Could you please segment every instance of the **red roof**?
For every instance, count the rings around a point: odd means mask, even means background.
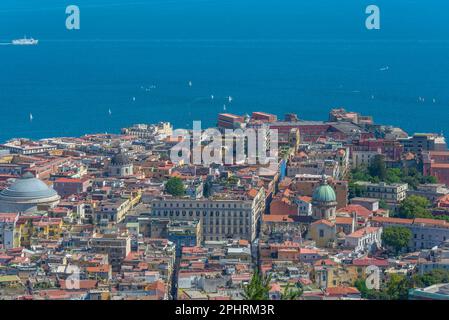
[[[365,257],[367,258],[354,259],[352,263],[355,266],[367,266],[372,265],[380,267],[386,267],[389,265],[388,260],[384,259],[370,258]]]
[[[390,217],[382,217],[376,216],[378,217],[373,217],[372,216],[371,221],[381,223],[400,224],[411,224],[413,223],[413,219],[392,218]]]
[[[327,220],[323,219],[319,220],[315,222],[312,223],[312,225],[324,224],[330,227],[333,227],[334,225],[333,223]]]
[[[5,222],[10,223],[15,221],[19,214],[17,213],[0,213],[0,222]]]
[[[432,163],[431,166],[433,168],[445,169],[449,169],[449,163]]]
[[[405,224],[409,225],[414,224],[421,224],[429,226],[436,226],[445,228],[449,228],[449,224],[448,222],[444,220],[432,219],[425,218],[405,219],[397,218],[377,217],[372,217],[371,221],[380,223],[401,224]]]
[[[82,183],[82,180],[81,179],[69,178],[57,178],[59,179],[55,180],[55,183]]]
[[[373,214],[372,211],[371,211],[360,205],[351,204],[338,210],[338,212],[356,213],[358,217],[359,216],[366,217],[366,218],[372,215]]]
[[[109,272],[110,268],[110,265],[100,265],[98,266],[90,267],[86,267],[86,272],[95,273],[105,272]]]
[[[319,251],[317,249],[301,248],[300,249],[300,254],[319,254]]]
[[[352,225],[353,221],[353,218],[349,217],[336,217],[336,222],[337,226],[339,224],[347,224]]]
[[[360,293],[358,289],[354,287],[330,287],[326,289],[326,294],[330,296],[338,296],[352,294],[358,294]]]
[[[420,218],[415,218],[414,221],[415,224],[417,224],[432,225],[444,227],[449,227],[449,223],[447,221],[443,220],[434,219]]]
[[[311,203],[312,201],[312,197],[308,196],[302,196],[298,197],[298,199],[308,203]]]
[[[270,292],[281,292],[281,287],[278,283],[275,283],[271,284]]]
[[[320,259],[322,260],[318,260],[313,264],[316,266],[334,266],[338,264],[334,261],[330,259]]]
[[[60,280],[59,282],[61,289],[74,290],[92,289],[96,288],[97,284],[97,280],[79,280],[79,282],[77,285],[74,281],[73,284],[69,279],[67,283],[66,280]],[[69,287],[66,287],[68,283]]]
[[[263,215],[262,220],[265,222],[294,222],[294,220],[288,215]]]
[[[378,232],[380,228],[376,227],[366,227],[361,229],[360,229],[354,232],[349,235],[348,236],[348,237],[357,238],[364,236],[364,235],[373,233]]]

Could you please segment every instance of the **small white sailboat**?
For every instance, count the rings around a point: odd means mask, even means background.
[[[136,97],[132,97],[132,101],[136,101]]]
[[[229,96],[228,98],[228,102],[231,103],[233,100],[232,96]]]
[[[433,103],[435,104],[436,103],[436,99],[434,97],[433,99]]]
[[[188,83],[189,87],[192,87],[193,84],[192,81],[189,81]]]
[[[113,115],[112,114],[112,113],[111,109],[108,110],[109,116]]]
[[[223,105],[223,111],[226,111],[226,105]]]
[[[34,121],[33,120],[33,116],[31,112],[29,115],[30,122]]]
[[[212,101],[214,99],[214,95],[213,95],[210,96]]]

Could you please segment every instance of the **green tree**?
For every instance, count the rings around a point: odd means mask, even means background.
[[[378,177],[380,181],[385,181],[387,176],[387,172],[384,157],[383,155],[376,155],[373,159],[368,169],[369,174],[374,177]]]
[[[363,197],[365,195],[366,191],[366,187],[362,185],[360,185],[351,181],[349,184],[348,189],[349,187],[349,198],[359,197]]]
[[[271,276],[260,275],[258,271],[255,271],[249,283],[243,287],[243,298],[246,300],[268,300],[269,298],[270,284],[271,280]]]
[[[382,235],[382,240],[383,244],[387,246],[392,248],[397,255],[402,249],[407,247],[412,235],[411,231],[407,227],[393,226],[391,227],[387,227],[383,230]]]
[[[360,292],[362,296],[362,298],[366,298],[368,294],[369,290],[366,285],[366,280],[362,278],[358,278],[355,282],[354,285],[355,289],[356,287]]]
[[[402,180],[402,175],[403,175],[400,169],[394,168],[392,169],[387,169],[386,180],[387,183],[400,183]]]
[[[356,168],[351,171],[350,180],[355,181],[373,181],[373,178],[369,173],[367,168],[363,166]]]
[[[421,179],[421,183],[428,184],[434,184],[438,183],[438,179],[436,177],[432,176],[423,176]]]
[[[169,179],[166,184],[165,187],[166,192],[174,196],[181,196],[185,194],[185,188],[182,179],[181,179],[177,177],[173,177]]]
[[[406,198],[401,204],[399,210],[399,218],[407,218],[411,219],[416,218],[433,218],[428,208],[430,205],[429,201],[423,197],[413,195]]]
[[[295,300],[302,295],[303,291],[302,288],[292,288],[290,284],[290,282],[284,289],[283,293],[281,295],[281,300]]]
[[[370,300],[395,300],[399,299],[399,295],[403,299],[407,299],[408,291],[406,292],[403,287],[404,283],[399,282],[400,285],[396,291],[394,286],[398,285],[398,281],[394,279],[394,281],[390,286],[390,282],[386,287],[381,288],[380,290],[372,289],[368,289],[366,285],[366,280],[361,278],[360,278],[355,281],[354,286],[360,291],[362,298]],[[405,277],[405,279],[405,285],[408,289],[409,285]]]
[[[211,196],[212,192],[212,185],[210,181],[208,180],[204,183],[203,192],[203,196],[207,198]]]
[[[389,207],[385,200],[381,199],[379,202],[379,208],[382,209],[386,210],[390,208]]]
[[[410,189],[416,190],[420,182],[419,181],[415,176],[403,176],[400,182],[407,183]]]
[[[410,282],[407,278],[406,276],[397,274],[392,274],[387,284],[387,286],[385,290],[390,300],[407,300],[408,298],[408,292],[411,287],[411,283]]]
[[[417,274],[412,277],[412,283],[414,287],[424,288],[435,284],[444,283],[449,283],[449,272],[448,270],[440,269],[435,269],[431,271],[423,274]]]

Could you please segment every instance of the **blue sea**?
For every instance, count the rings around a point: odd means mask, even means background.
[[[342,107],[374,116],[376,122],[400,126],[408,132],[449,132],[449,23],[447,17],[449,2],[442,0],[377,0],[373,1],[341,0],[118,0],[0,0],[0,141],[16,137],[39,138],[55,136],[75,136],[97,132],[119,132],[120,128],[135,123],[169,121],[178,127],[190,127],[193,120],[202,120],[205,125],[215,125],[216,115],[226,107],[227,112],[242,114],[257,110],[283,115],[294,111],[301,119],[324,120],[332,107]],[[78,5],[81,12],[81,29],[68,31],[65,26],[65,7],[70,4]],[[381,14],[381,30],[365,29],[365,8],[373,3],[379,6]],[[26,35],[40,40],[39,46],[13,46],[6,43]]]

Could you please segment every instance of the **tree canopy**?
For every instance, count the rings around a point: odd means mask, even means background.
[[[365,279],[360,278],[355,281],[354,286],[360,291],[363,298],[374,300],[408,300],[408,291],[412,288],[422,288],[441,283],[449,283],[449,270],[439,269],[435,269],[431,271],[423,274],[416,274],[411,277],[408,277],[404,275],[396,274],[392,274],[389,278],[386,284],[383,285],[380,290],[370,289],[367,288]]]
[[[281,300],[295,300],[303,294],[303,290],[302,288],[292,287],[289,283],[284,289],[283,293],[281,295]]]
[[[271,288],[270,284],[271,276],[262,275],[256,270],[253,274],[251,279],[249,283],[244,286],[243,294],[244,300],[269,300],[269,292]]]
[[[369,167],[362,167],[354,168],[351,172],[350,181],[354,182],[357,181],[367,181],[375,183],[381,182],[385,182],[390,184],[395,183],[407,183],[411,189],[416,189],[419,184],[433,183],[437,183],[437,179],[432,176],[424,176],[415,168],[405,168],[401,169],[397,168],[386,168],[385,162],[382,156],[376,156]]]
[[[165,187],[166,192],[174,196],[181,196],[185,194],[185,188],[182,179],[181,179],[177,177],[173,177],[169,179],[166,184]]]
[[[411,232],[408,228],[399,226],[390,226],[392,227],[387,227],[383,230],[382,235],[382,241],[384,245],[393,249],[397,253],[401,251],[402,249],[407,248],[409,242],[412,236]]]
[[[433,218],[429,210],[430,203],[426,198],[419,196],[412,195],[403,200],[401,204],[399,210],[398,217],[403,218],[407,218],[411,219],[416,218]]]
[[[449,270],[439,269],[435,269],[427,273],[422,274],[417,274],[412,277],[412,282],[414,287],[418,287],[422,288],[441,283],[449,283]]]
[[[387,171],[385,162],[384,157],[383,155],[376,155],[373,159],[368,169],[369,174],[373,177],[377,177],[380,181],[385,181],[387,177]]]

